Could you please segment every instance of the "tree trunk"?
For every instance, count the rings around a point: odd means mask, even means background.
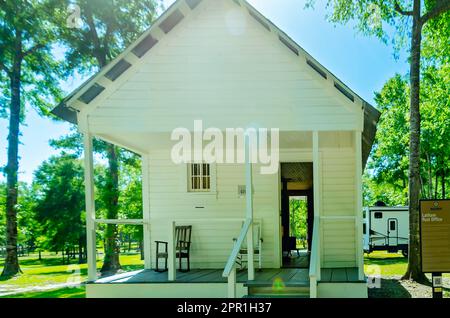
[[[428,193],[427,198],[430,199],[432,198],[433,188],[432,168],[431,161],[431,157],[429,153],[426,153],[428,168]]]
[[[16,57],[10,80],[11,97],[10,110],[8,144],[8,161],[5,169],[7,176],[6,218],[6,255],[4,267],[1,277],[10,277],[15,275],[21,271],[19,266],[17,242],[17,213],[18,191],[18,171],[19,167],[18,156],[19,137],[20,131],[21,96],[21,58]],[[18,52],[22,52],[20,47]]]
[[[420,190],[422,194],[422,195],[426,196],[426,190],[425,183],[424,183],[422,175],[420,175],[419,178],[420,186],[418,186],[422,189]],[[408,194],[409,196],[409,191]],[[409,197],[408,200],[409,202]]]
[[[117,219],[118,215],[118,205],[119,191],[118,187],[119,177],[117,151],[118,151],[114,145],[108,143],[107,150],[107,155],[109,163],[109,173],[108,178],[106,203],[107,205],[107,219]],[[119,259],[120,247],[117,243],[118,233],[117,225],[113,224],[107,224],[105,234],[105,253],[103,265],[101,269],[101,274],[111,274],[117,272],[121,267]]]
[[[78,248],[78,263],[81,264],[83,263],[83,250],[82,245],[83,247],[83,241],[84,241],[82,237],[79,237]]]
[[[413,26],[411,44],[410,79],[411,90],[410,101],[410,135],[409,180],[409,209],[410,215],[409,254],[409,260],[408,267],[403,279],[412,279],[418,282],[423,282],[427,281],[426,277],[421,270],[421,255],[419,225],[419,209],[420,187],[420,123],[421,119],[420,114],[420,68],[422,27],[420,19],[421,13],[421,0],[414,0],[413,15]]]
[[[443,160],[443,164],[441,174],[441,180],[442,184],[441,185],[442,195],[442,199],[445,199],[446,197],[446,165],[445,160]]]
[[[435,176],[434,193],[434,199],[437,199],[438,197],[438,190],[439,174],[437,168],[435,172]]]
[[[140,258],[142,260],[144,260],[144,248],[143,244],[144,245],[142,240],[140,241],[139,242]]]

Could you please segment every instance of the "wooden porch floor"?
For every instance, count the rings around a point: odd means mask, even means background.
[[[93,283],[98,284],[135,284],[178,283],[227,283],[227,279],[222,276],[223,270],[205,269],[194,269],[186,273],[178,271],[174,282],[168,281],[168,272],[160,273],[150,270],[142,270],[124,273],[98,279]],[[260,271],[255,270],[255,280],[250,283],[254,286],[270,286],[275,282],[281,282],[288,286],[309,286],[309,270],[298,268],[281,268],[277,269],[264,269]],[[247,270],[241,270],[237,272],[237,283],[247,283]]]
[[[150,270],[142,270],[123,273],[107,277],[97,279],[94,283],[99,284],[141,284],[145,283],[149,284],[164,283],[226,283],[227,279],[222,277],[223,269],[194,269],[189,272],[177,272],[176,280],[173,282],[168,280],[168,272],[160,273]],[[247,279],[247,273],[246,269],[237,271],[237,283],[251,284],[253,286],[270,286],[275,282],[282,283],[286,286],[309,286],[309,270],[304,268],[279,268],[277,269],[264,269],[260,271],[255,270],[255,280],[250,282]],[[321,270],[321,282],[331,282],[335,283],[350,282],[361,282],[358,278],[358,268],[327,268]]]

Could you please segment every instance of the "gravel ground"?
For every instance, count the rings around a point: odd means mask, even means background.
[[[381,288],[373,288],[369,289],[369,298],[432,298],[432,290],[431,285],[425,285],[417,283],[413,281],[407,280],[400,280],[401,276],[384,276],[381,280]],[[450,297],[450,277],[443,277],[444,297]]]

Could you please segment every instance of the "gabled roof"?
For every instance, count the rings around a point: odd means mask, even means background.
[[[86,107],[105,91],[107,87],[123,74],[134,64],[141,63],[143,58],[159,41],[163,36],[167,34],[204,0],[177,0],[155,21],[151,27],[140,36],[136,41],[114,60],[86,81],[69,95],[57,106],[52,110],[53,114],[73,124],[77,124],[77,112],[82,108]],[[376,132],[376,128],[380,115],[378,111],[349,88],[328,70],[319,63],[286,34],[259,12],[245,0],[229,0],[246,10],[261,26],[269,32],[274,32],[278,37],[279,41],[285,45],[292,53],[300,57],[304,58],[303,62],[313,69],[324,81],[324,85],[332,85],[335,90],[344,96],[352,103],[360,101],[364,110],[364,128],[362,140],[363,163],[364,167],[370,153]]]

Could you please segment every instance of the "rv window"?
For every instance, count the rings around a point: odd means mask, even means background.
[[[393,231],[396,229],[396,222],[393,220],[391,220],[390,223],[390,230]]]
[[[382,218],[383,216],[382,212],[375,212],[374,215],[375,218],[378,219]]]
[[[366,234],[366,223],[363,223],[363,234]]]

